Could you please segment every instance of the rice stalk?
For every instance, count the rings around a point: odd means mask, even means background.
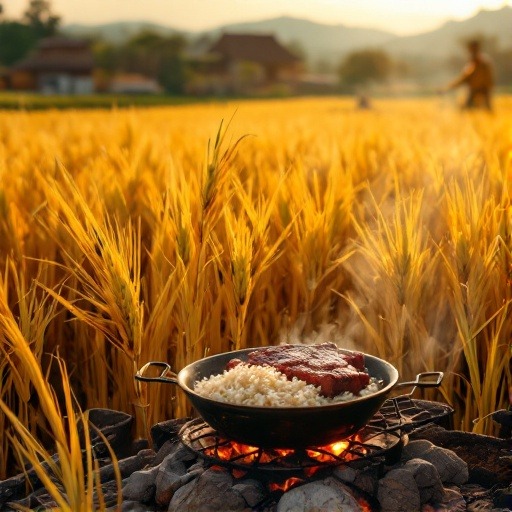
[[[232,175],[232,164],[237,147],[241,139],[224,149],[226,132],[221,123],[214,144],[208,143],[208,160],[197,182],[193,177],[186,179],[184,175],[171,178],[174,186],[169,186],[166,200],[169,223],[163,234],[173,240],[169,245],[172,251],[173,273],[172,280],[174,288],[171,328],[174,332],[171,343],[174,354],[174,365],[179,369],[209,353],[215,353],[227,350],[222,338],[220,312],[222,308],[222,294],[217,292],[221,284],[219,277],[219,249],[217,244],[215,230],[227,204],[221,200],[229,196],[228,189]],[[178,393],[175,413],[183,415],[189,411],[189,406],[183,394]],[[200,204],[195,206],[196,190],[200,191]]]
[[[27,342],[37,364],[42,367],[45,345],[45,334],[48,327],[56,316],[56,303],[45,296],[41,296],[34,283],[27,284],[24,276],[20,271],[15,261],[8,259],[3,276],[0,276],[0,292],[5,309],[10,311],[20,333]],[[32,434],[41,433],[46,427],[44,418],[37,419],[37,403],[32,398],[32,388],[24,365],[15,364],[18,360],[18,355],[12,346],[7,344],[0,348],[5,356],[0,359],[0,398],[13,409],[19,421],[28,428]],[[0,459],[0,475],[6,476],[9,465],[13,465],[12,452],[7,438],[3,438],[0,447],[3,456]],[[6,427],[6,418],[0,413],[0,426]],[[40,277],[45,275],[45,270],[42,266],[39,271]]]
[[[60,398],[49,384],[35,355],[30,344],[25,338],[10,309],[2,292],[0,296],[0,330],[2,338],[1,349],[4,357],[11,369],[15,367],[24,373],[27,383],[37,397],[54,445],[56,458],[43,446],[9,407],[4,400],[0,400],[0,409],[13,430],[13,434],[8,434],[8,438],[15,451],[22,457],[20,461],[21,465],[26,461],[30,463],[46,489],[55,501],[61,511],[89,511],[93,509],[92,493],[87,492],[86,478],[94,478],[91,472],[85,472],[82,461],[82,449],[79,438],[79,422],[83,421],[83,417],[75,415],[75,403],[69,383],[68,375],[63,361],[57,357],[58,368],[61,376],[61,394]],[[91,451],[90,442],[84,449]],[[63,399],[64,409],[58,404]],[[48,469],[40,464],[45,461]],[[99,487],[96,492],[102,493]]]
[[[69,175],[61,169],[61,183],[44,181],[45,186],[51,188],[53,208],[49,207],[47,213],[50,222],[65,232],[74,245],[57,240],[68,271],[79,287],[72,291],[78,300],[72,302],[63,294],[41,283],[41,287],[78,319],[102,334],[115,348],[112,369],[116,378],[131,391],[126,400],[114,405],[125,411],[134,408],[139,433],[146,429],[144,401],[139,388],[132,377],[142,364],[142,335],[144,308],[141,300],[140,277],[140,261],[141,249],[139,231],[130,224],[122,228],[106,219],[101,223],[89,208],[86,202]]]
[[[347,239],[351,231],[351,210],[356,190],[348,173],[334,164],[324,172],[314,170],[308,174],[300,165],[290,171],[287,177],[289,182],[284,190],[281,206],[281,217],[291,229],[291,233],[287,240],[286,267],[290,278],[288,283],[289,289],[284,292],[288,298],[288,309],[292,318],[299,319],[303,314],[305,318],[303,329],[307,332],[324,322],[330,322],[339,312],[340,305],[336,303],[337,297],[332,291],[345,285],[346,277],[341,264],[349,255],[351,250],[348,246]],[[293,216],[294,222],[290,226],[290,220]]]
[[[509,406],[501,390],[512,381],[505,351],[510,335],[511,261],[510,255],[511,99],[501,96],[493,117],[439,110],[432,100],[377,100],[373,111],[357,112],[348,98],[311,98],[242,102],[236,116],[238,132],[257,134],[234,147],[219,119],[228,118],[234,107],[230,102],[165,109],[0,113],[0,260],[8,305],[24,332],[34,337],[48,309],[40,308],[46,289],[59,296],[65,310],[49,319],[41,343],[30,340],[36,359],[56,391],[60,377],[43,354],[60,352],[81,407],[108,407],[138,414],[138,435],[148,435],[141,426],[145,415],[148,424],[190,412],[186,399],[171,400],[175,391],[166,386],[136,386],[133,377],[136,353],[141,364],[152,358],[169,361],[176,370],[204,355],[225,351],[236,346],[271,344],[279,342],[327,339],[398,360],[406,373],[437,369],[445,371],[442,398],[456,406],[456,427],[496,431],[480,411]],[[36,400],[29,401],[23,371],[0,359],[0,396],[44,445],[48,440],[43,412]],[[6,418],[0,412],[0,465],[6,473],[14,452],[4,433]],[[238,296],[245,289],[245,312],[240,315],[231,267],[235,242],[239,268],[245,268],[249,279],[237,277]],[[216,133],[205,156],[204,143],[211,133]],[[276,246],[274,257],[263,263]],[[491,379],[490,368],[500,369]]]
[[[506,271],[509,254],[502,241],[509,236],[510,216],[509,208],[499,208],[492,200],[486,200],[482,181],[477,188],[472,181],[466,178],[463,187],[453,182],[447,197],[447,207],[450,220],[451,244],[443,255],[451,293],[450,301],[458,330],[458,335],[464,357],[459,371],[466,376],[466,386],[461,386],[458,391],[466,405],[461,427],[479,432],[487,431],[486,422],[473,422],[504,406],[507,401],[507,390],[510,383],[510,338],[512,334],[511,323],[507,314],[511,298],[506,283]],[[502,290],[501,294],[495,296],[495,290]]]
[[[422,195],[419,191],[405,198],[397,186],[395,205],[388,216],[385,211],[371,196],[373,219],[371,223],[363,219],[355,219],[354,225],[357,235],[355,243],[356,257],[347,261],[346,266],[350,272],[359,297],[365,297],[365,303],[350,292],[344,295],[365,324],[373,342],[365,345],[370,351],[396,364],[401,375],[408,379],[421,370],[425,371],[438,365],[437,360],[439,353],[437,347],[427,342],[430,334],[423,322],[429,303],[426,299],[433,283],[432,279],[436,274],[437,259],[429,246],[422,215]]]

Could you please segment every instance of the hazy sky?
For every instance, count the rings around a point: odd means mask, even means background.
[[[330,24],[342,24],[385,29],[400,34],[412,34],[436,28],[448,19],[461,19],[469,17],[482,8],[495,9],[505,5],[512,5],[512,0],[51,0],[53,11],[61,15],[64,24],[77,22],[91,24],[113,21],[136,20],[154,21],[166,25],[185,30],[201,30],[232,22],[258,20],[283,15],[290,15]],[[29,0],[2,0],[7,17],[18,17],[27,6]]]

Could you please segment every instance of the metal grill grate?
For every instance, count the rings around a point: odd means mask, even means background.
[[[264,449],[240,444],[221,436],[201,419],[194,419],[184,424],[179,433],[180,438],[184,445],[203,458],[212,463],[246,471],[270,472],[290,475],[306,473],[310,470],[317,470],[324,467],[334,466],[361,459],[367,460],[382,456],[386,457],[386,463],[392,463],[399,458],[404,441],[405,434],[423,425],[451,415],[454,411],[451,407],[443,403],[411,399],[410,395],[404,395],[387,400],[367,425],[352,437],[328,446],[291,450]]]

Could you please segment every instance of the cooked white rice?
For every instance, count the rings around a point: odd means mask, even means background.
[[[296,378],[288,380],[286,376],[272,367],[240,364],[218,375],[211,376],[195,383],[194,390],[201,396],[215,400],[239,405],[281,407],[298,407],[326,405],[350,400],[358,396],[364,396],[378,391],[379,384],[373,377],[368,386],[362,389],[358,395],[349,392],[345,392],[332,398],[323,397],[320,393],[321,389]]]

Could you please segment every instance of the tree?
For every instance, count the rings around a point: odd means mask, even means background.
[[[22,59],[36,44],[38,40],[44,37],[54,35],[60,22],[60,17],[52,14],[49,0],[31,0],[20,21],[0,21],[0,65],[9,66]],[[0,18],[2,17],[3,11],[2,3],[0,3]]]
[[[343,61],[339,69],[339,74],[341,83],[351,89],[360,85],[366,85],[370,83],[380,83],[385,81],[390,75],[393,65],[391,60],[386,52],[379,50],[369,49],[354,52],[348,55]]]
[[[36,43],[37,39],[32,29],[28,26],[18,22],[0,22],[0,65],[9,66],[22,59],[33,47]],[[3,44],[3,42],[9,42],[9,44]]]
[[[51,5],[49,0],[30,0],[28,7],[23,15],[22,21],[31,27],[38,39],[44,37],[55,35],[56,32],[60,23],[60,17],[51,13]]]
[[[303,61],[307,61],[307,53],[304,48],[300,40],[295,39],[288,42],[285,46],[291,53]]]
[[[183,54],[185,47],[185,41],[183,37],[179,36],[172,36],[164,39],[159,47],[159,51],[161,58],[159,71],[157,76],[160,83],[167,92],[179,94],[183,92],[187,75],[187,68],[183,58]]]
[[[124,44],[117,47],[104,42],[96,44],[94,48],[97,64],[106,72],[110,74],[117,72],[139,73],[156,79],[167,92],[176,93],[183,93],[186,77],[186,68],[183,56],[185,45],[183,37],[177,35],[165,37],[154,32],[145,30],[132,37]]]

